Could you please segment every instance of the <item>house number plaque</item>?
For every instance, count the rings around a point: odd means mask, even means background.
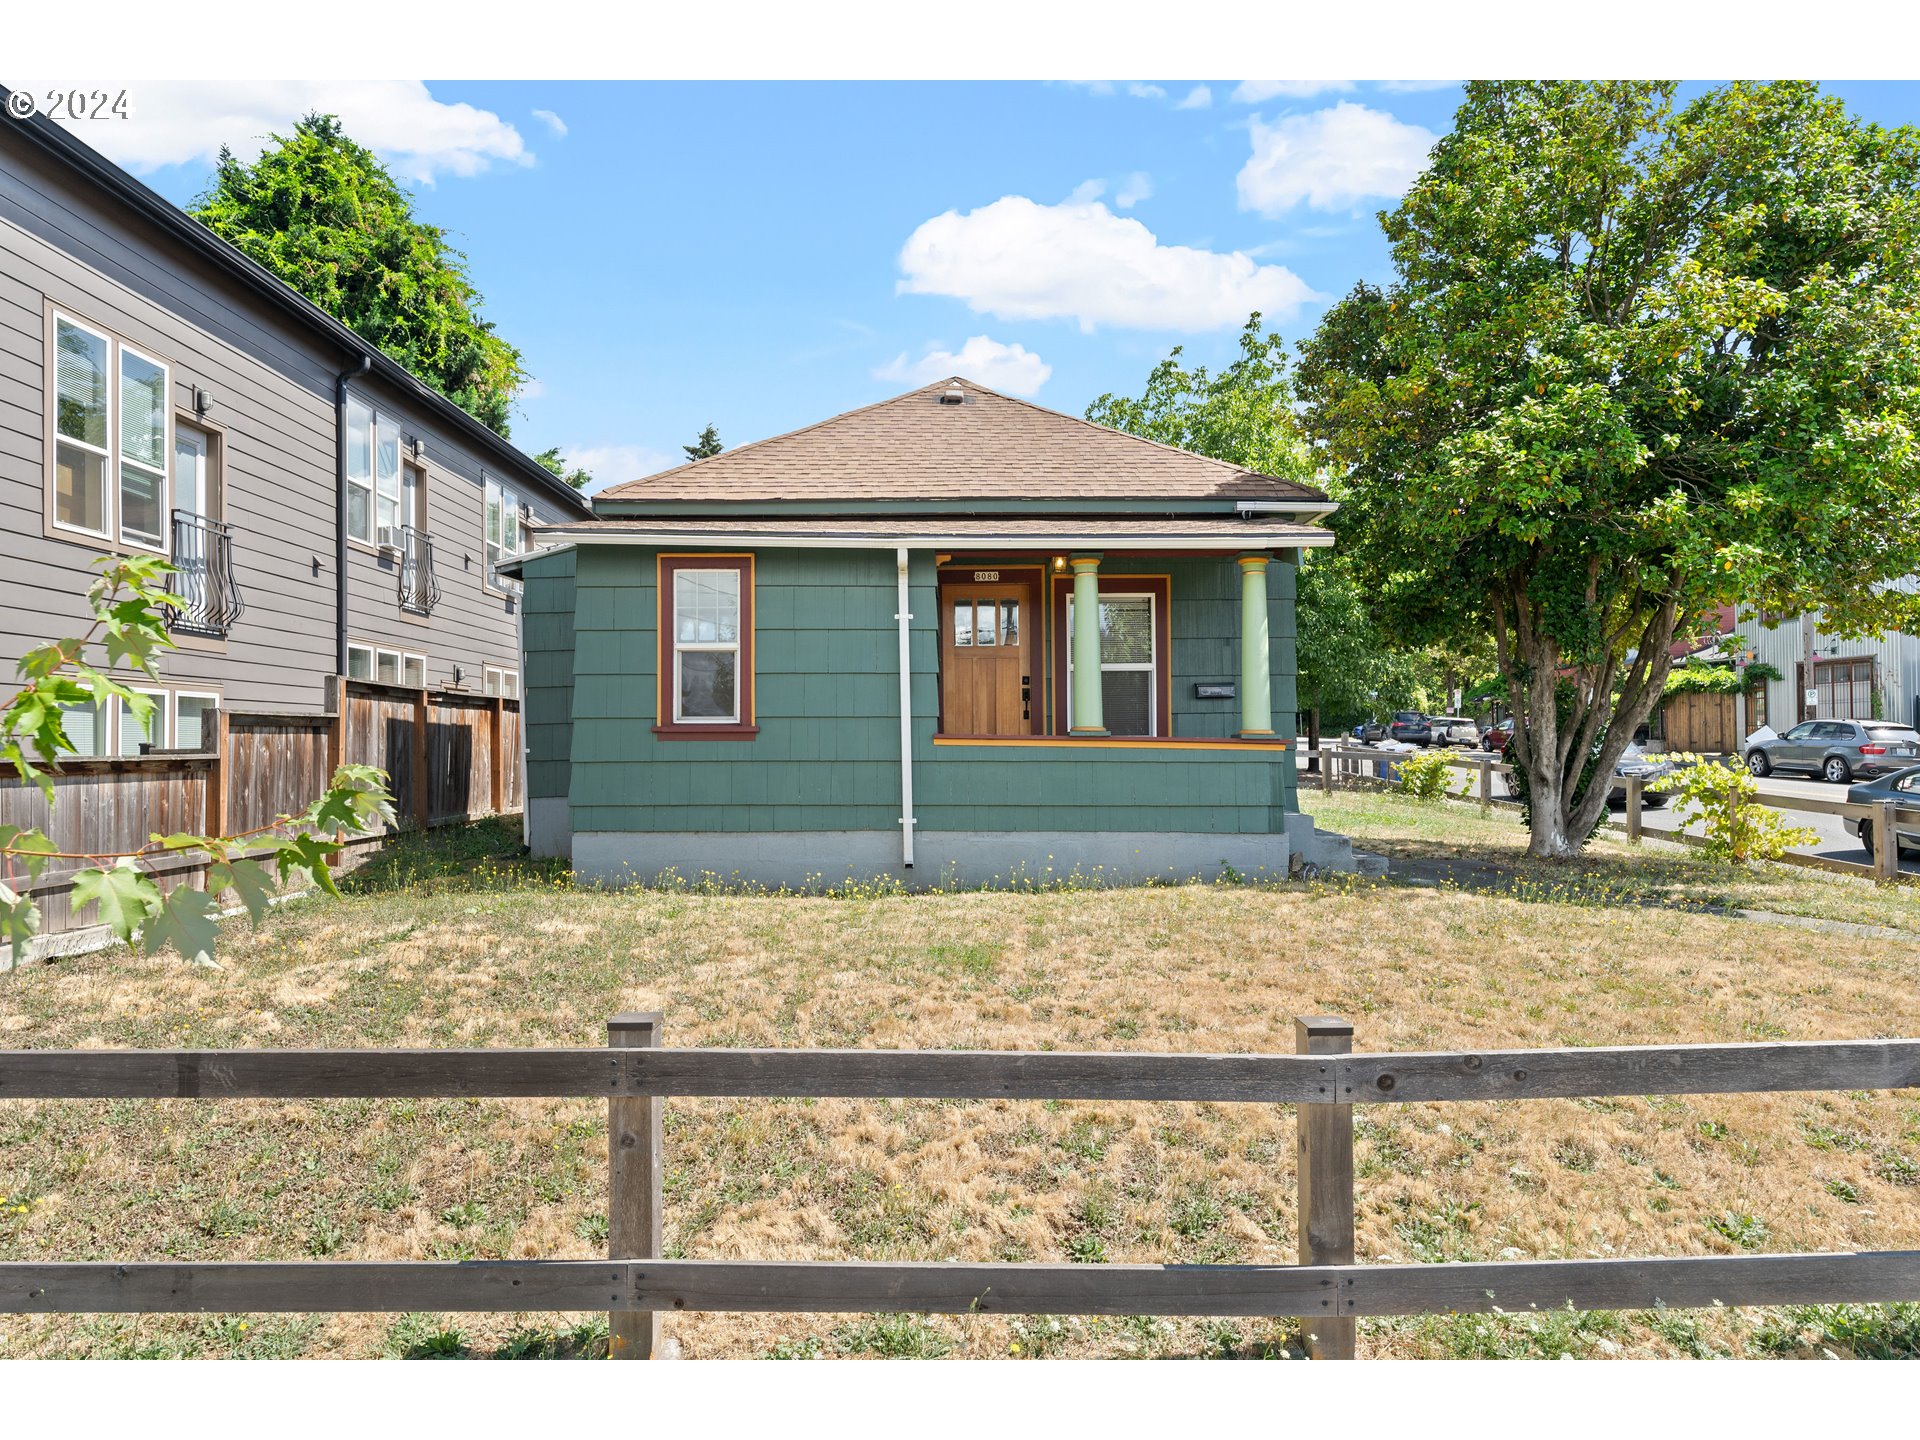
[[[976,582],[998,582],[1000,578],[1000,572],[996,570],[975,570],[972,578]]]

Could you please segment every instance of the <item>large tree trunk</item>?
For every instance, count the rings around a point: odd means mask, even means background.
[[[1543,630],[1540,614],[1520,584],[1494,597],[1496,643],[1502,675],[1507,679],[1515,723],[1508,759],[1527,776],[1531,856],[1567,860],[1578,855],[1603,816],[1612,788],[1613,770],[1637,728],[1648,720],[1672,663],[1668,652],[1677,620],[1677,607],[1670,601],[1627,607],[1628,620],[1610,635],[1606,653],[1595,663],[1568,666],[1555,639]],[[1556,693],[1562,680],[1572,685],[1571,703],[1562,708]],[[1579,782],[1590,755],[1593,759],[1592,779],[1583,793]],[[1612,700],[1617,679],[1620,702]]]

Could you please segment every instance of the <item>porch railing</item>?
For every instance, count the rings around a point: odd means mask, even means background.
[[[401,525],[395,531],[399,556],[399,601],[403,608],[423,615],[430,614],[441,598],[441,591],[434,572],[432,537],[412,525]]]
[[[178,572],[171,577],[171,588],[185,603],[171,614],[169,625],[175,632],[224,639],[246,608],[233,572],[233,533],[231,525],[185,510],[174,510],[172,518],[172,562]]]

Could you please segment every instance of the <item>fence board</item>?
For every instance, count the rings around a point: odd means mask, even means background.
[[[949,1313],[1247,1316],[1377,1316],[1555,1309],[1609,1310],[1848,1302],[1895,1303],[1920,1297],[1920,1250],[1815,1254],[1332,1266],[993,1264],[938,1262],[776,1262],[721,1260],[389,1262],[0,1263],[0,1313],[281,1313],[652,1309],[672,1312]]]
[[[1397,1103],[1533,1099],[1587,1096],[1920,1088],[1920,1039],[1554,1050],[1323,1055],[1206,1055],[1048,1052],[722,1049],[0,1051],[0,1098],[463,1096],[680,1096],[1193,1101],[1264,1103]]]

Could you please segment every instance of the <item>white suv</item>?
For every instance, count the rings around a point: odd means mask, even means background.
[[[1460,745],[1473,748],[1479,745],[1479,727],[1471,718],[1458,716],[1434,716],[1430,718],[1431,735],[1430,744],[1443,745]]]

